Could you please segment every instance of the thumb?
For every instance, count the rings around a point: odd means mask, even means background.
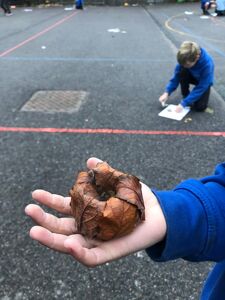
[[[98,163],[103,161],[95,157],[92,157],[88,159],[87,162],[87,168],[91,169],[95,168]]]

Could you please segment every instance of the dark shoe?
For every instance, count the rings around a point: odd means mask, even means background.
[[[218,11],[217,9],[216,14],[217,12],[217,16],[225,16],[224,11]]]

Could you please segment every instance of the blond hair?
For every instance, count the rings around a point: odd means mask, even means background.
[[[200,47],[197,43],[190,41],[185,41],[181,44],[180,48],[177,53],[177,60],[180,65],[184,65],[189,62],[190,63],[194,62],[200,54]]]

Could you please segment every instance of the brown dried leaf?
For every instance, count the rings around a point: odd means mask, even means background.
[[[144,204],[141,191],[141,186],[138,178],[132,175],[125,174],[110,167],[105,161],[97,164],[96,168],[88,172],[80,172],[74,186],[70,191],[72,211],[77,223],[78,232],[88,237],[103,240],[107,240],[125,235],[131,232],[137,224],[144,220]]]

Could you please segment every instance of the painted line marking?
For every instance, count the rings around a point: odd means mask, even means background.
[[[164,24],[167,29],[181,35],[185,35],[193,37],[193,36],[195,37],[202,38],[202,36],[201,35],[197,35],[190,31],[189,32],[183,31],[181,31],[177,29],[172,27],[172,25],[170,25],[170,23],[180,17],[185,17],[185,15],[184,13],[180,13],[178,14],[168,18],[165,22]],[[220,43],[224,43],[224,40],[221,40],[212,38],[204,37],[204,39],[211,41],[220,42]],[[197,15],[197,13],[195,11],[193,15]],[[180,26],[182,25],[178,24],[176,24]],[[211,17],[210,20],[212,19]]]
[[[161,59],[141,58],[137,58],[133,57],[127,58],[109,57],[104,58],[98,57],[24,57],[11,56],[7,57],[4,57],[0,59],[6,61],[29,61],[33,62],[34,61],[47,61],[51,62],[58,61],[69,62],[73,61],[82,62],[112,62],[137,63],[147,63],[147,62],[151,63],[168,62],[172,62],[175,60],[169,59]]]
[[[173,135],[198,136],[221,137],[225,137],[225,132],[219,132],[197,131],[165,131],[138,130],[113,129],[107,128],[45,128],[13,127],[0,127],[0,132],[26,132],[49,133],[63,133],[86,134],[115,134],[146,135]]]
[[[11,48],[1,53],[0,52],[0,57],[3,57],[23,46],[28,43],[34,40],[48,32],[56,27],[60,25],[74,16],[78,12],[75,12],[67,16],[62,19],[51,25],[45,29],[41,31],[36,34],[35,34],[22,42]]]
[[[178,24],[183,31],[182,32],[175,29],[170,26],[169,27],[169,23],[172,19],[173,18],[175,18],[180,15],[178,15],[173,17],[166,21],[165,25],[167,28],[168,29],[182,35],[188,35],[193,37],[198,38],[201,40],[201,44],[203,44],[203,43],[208,46],[207,47],[211,49],[224,58],[225,57],[225,53],[222,51],[217,47],[207,42],[207,40],[212,41],[219,41],[214,39],[204,37],[203,39],[202,36],[194,34],[190,29],[185,26],[183,26],[180,24]],[[176,20],[175,23],[176,25]]]

